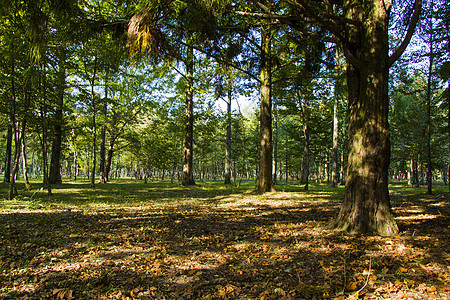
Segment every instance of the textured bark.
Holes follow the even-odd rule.
[[[109,180],[107,180],[106,171],[106,124],[102,124],[101,134],[100,155],[100,181],[101,183],[105,183]],[[102,113],[104,118],[104,122],[106,122],[107,112],[107,106],[108,92],[107,85],[105,82],[105,100],[104,98],[105,103],[103,105],[103,109]]]
[[[432,194],[432,173],[431,150],[431,90],[432,74],[434,57],[433,44],[434,39],[432,21],[431,24],[429,42],[430,51],[429,53],[429,64],[428,71],[426,100],[427,104],[427,143],[426,147],[427,153],[427,194]]]
[[[389,235],[394,235],[398,233],[398,228],[392,214],[388,188],[388,171],[390,159],[390,144],[388,118],[389,103],[388,98],[388,73],[389,69],[388,42],[388,11],[390,7],[386,7],[384,1],[379,0],[351,3],[345,0],[344,7],[347,18],[360,21],[362,27],[348,27],[347,32],[351,44],[356,45],[353,49],[347,48],[352,57],[348,57],[351,63],[347,69],[347,77],[349,97],[349,151],[347,176],[344,201],[340,211],[333,225],[337,228],[353,233]]]
[[[105,178],[106,182],[108,182],[110,177],[109,176],[111,168],[112,163],[112,159],[114,152],[114,141],[110,141],[110,143],[106,159],[105,166]]]
[[[276,185],[277,183],[277,170],[278,162],[277,157],[278,153],[278,115],[277,106],[275,102],[273,110],[273,161],[273,184]]]
[[[66,84],[66,79],[65,60],[66,58],[64,50],[60,50],[59,65],[58,63],[59,68],[57,76],[58,83],[57,88],[57,99],[58,103],[57,104],[55,116],[54,131],[51,154],[51,158],[49,174],[49,183],[51,184],[62,183],[61,174],[61,165],[60,160],[61,160],[63,120],[63,114],[64,96]]]
[[[96,105],[94,87],[95,89],[95,79],[97,71],[97,63],[98,59],[99,58],[95,57],[93,75],[92,73],[91,84],[91,90],[92,110],[93,130],[92,157],[93,160],[91,177],[90,180],[92,189],[93,188],[95,188],[96,162],[97,164],[96,158],[97,160],[96,149],[97,151],[96,144],[97,135],[96,114]]]
[[[182,185],[186,186],[190,186],[195,185],[193,174],[193,129],[194,119],[193,108],[194,104],[193,93],[193,89],[194,55],[193,51],[193,47],[190,40],[190,37],[188,37],[188,42],[186,59],[185,64],[186,68],[186,72],[185,111],[185,138],[184,149],[183,168]]]
[[[22,160],[23,178],[24,176],[25,189],[27,190],[31,190],[31,185],[29,181],[28,171],[27,158],[26,152],[25,135],[23,135],[21,140],[22,146],[21,145]]]
[[[60,163],[61,154],[62,134],[62,127],[60,123],[62,116],[62,112],[57,109],[54,130],[51,154],[51,160],[49,174],[49,183],[51,184],[62,183],[60,168],[61,170]]]
[[[46,189],[49,196],[52,195],[51,186],[48,179],[48,171],[47,138],[47,92],[46,72],[45,68],[41,68],[41,70],[44,74],[42,76],[41,86],[42,90],[42,104],[40,108],[41,118],[42,132],[41,141],[42,161],[43,183],[43,188]]]
[[[260,86],[261,99],[260,102],[260,156],[259,173],[257,185],[257,191],[261,193],[275,191],[272,178],[272,127],[271,78],[271,64],[270,60],[271,44],[271,36],[270,27],[261,26],[261,47]]]
[[[306,97],[303,107],[303,127],[304,143],[302,161],[302,171],[300,181],[301,184],[304,184],[304,190],[308,190],[309,188],[309,146],[310,142],[309,121],[310,118],[309,113],[310,115],[309,106],[309,102],[307,98]]]
[[[333,119],[333,137],[332,160],[332,170],[331,187],[337,187],[339,181],[338,160],[338,149],[339,129],[338,108],[339,100],[338,102],[337,83],[337,78],[336,80],[334,90],[334,96]]]
[[[226,143],[225,164],[225,179],[224,184],[231,184],[231,95],[231,89],[228,90],[227,109],[227,126]]]
[[[6,183],[10,183],[11,172],[12,152],[13,129],[13,127],[10,121],[8,125],[6,140],[6,148],[5,163],[4,178],[4,182]]]

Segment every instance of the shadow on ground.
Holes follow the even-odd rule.
[[[83,186],[72,187],[68,184],[60,186],[53,199],[42,198],[31,208],[28,199],[17,200],[14,206],[7,207],[8,202],[3,203],[4,208],[0,216],[0,297],[6,299],[28,298],[81,299],[307,299],[346,298],[361,289],[358,297],[375,298],[427,298],[448,296],[448,250],[449,207],[448,194],[434,196],[393,194],[393,208],[403,235],[393,238],[349,236],[325,228],[337,212],[342,191],[313,191],[306,193],[291,187],[288,192],[271,193],[259,196],[242,189],[202,186],[186,189],[176,185],[164,185],[118,184],[91,190]]]

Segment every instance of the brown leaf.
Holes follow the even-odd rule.
[[[348,282],[346,286],[346,289],[349,291],[355,291],[357,288],[357,282],[355,281],[350,281],[352,282]]]

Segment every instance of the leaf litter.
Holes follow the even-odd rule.
[[[449,299],[448,219],[449,203],[445,197],[420,195],[405,198],[401,193],[392,196],[394,211],[403,234],[394,238],[351,236],[327,229],[327,225],[337,212],[340,202],[319,192],[281,192],[258,195],[247,193],[196,192],[185,197],[186,190],[177,192],[171,191],[171,197],[124,203],[109,202],[103,205],[66,205],[50,200],[37,208],[21,206],[3,209],[0,215],[0,298],[11,299],[262,299]]]

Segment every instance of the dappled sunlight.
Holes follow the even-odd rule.
[[[448,211],[448,204],[438,197],[402,197],[401,190],[392,198],[398,224],[403,230],[403,236],[390,238],[353,236],[326,228],[338,211],[342,190],[305,192],[296,190],[261,194],[245,193],[246,189],[185,188],[169,186],[138,185],[117,190],[117,185],[105,185],[102,191],[79,188],[74,184],[77,192],[91,200],[64,198],[40,198],[33,204],[22,199],[2,202],[0,229],[2,234],[0,245],[1,279],[0,297],[6,298],[29,297],[34,298],[66,296],[71,293],[74,298],[96,299],[100,298],[187,299],[210,298],[278,299],[284,297],[311,299],[348,296],[365,284],[370,265],[371,273],[363,294],[370,299],[383,294],[412,291],[422,297],[428,297],[432,288],[436,289],[433,295],[445,295],[448,284],[445,264],[448,241],[445,237],[448,229],[444,216]],[[69,189],[70,197],[79,197]],[[136,194],[135,190],[148,191]]]

